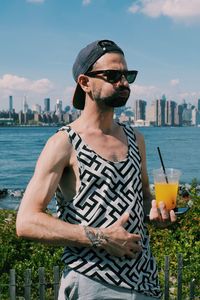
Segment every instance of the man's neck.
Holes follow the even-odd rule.
[[[101,130],[105,133],[112,132],[113,130],[116,126],[116,122],[113,120],[114,110],[112,109],[105,111],[101,111],[98,109],[94,109],[90,108],[90,109],[85,108],[81,114],[81,115],[79,118],[79,122],[86,128],[100,129]]]

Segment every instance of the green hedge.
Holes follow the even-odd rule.
[[[151,242],[151,246],[153,253],[156,258],[159,268],[160,280],[163,287],[164,281],[163,271],[164,267],[164,257],[168,254],[170,261],[170,281],[173,288],[171,288],[171,299],[175,299],[176,293],[177,282],[177,256],[180,252],[183,256],[183,299],[188,299],[190,281],[194,278],[196,282],[196,290],[197,298],[194,299],[200,299],[200,233],[199,229],[200,213],[200,198],[194,190],[191,198],[192,206],[189,212],[182,217],[179,217],[177,222],[169,228],[165,229],[156,229],[151,225],[149,225],[149,230]],[[185,205],[181,199],[180,205]]]
[[[161,284],[163,285],[163,280],[164,259],[165,255],[169,255],[170,259],[170,280],[176,288],[177,266],[177,253],[183,253],[183,287],[184,295],[189,295],[189,282],[194,277],[196,281],[196,292],[200,291],[200,271],[199,273],[200,260],[199,256],[200,250],[199,232],[200,206],[200,197],[195,185],[190,190],[192,205],[191,209],[184,217],[179,219],[177,223],[167,229],[156,229],[153,225],[148,225],[151,239],[151,245],[153,253],[156,258],[158,265]],[[16,211],[0,210],[0,274],[1,294],[7,295],[8,286],[4,286],[9,283],[9,269],[16,269],[17,281],[18,286],[17,289],[18,296],[23,296],[23,292],[24,272],[27,268],[31,269],[32,277],[35,287],[33,291],[33,299],[37,299],[38,288],[37,284],[38,280],[38,267],[45,267],[46,278],[47,282],[51,282],[53,277],[53,266],[57,265],[63,268],[60,258],[62,254],[63,248],[43,245],[35,242],[17,238],[15,232]],[[171,289],[171,299],[175,299],[176,289]],[[51,299],[52,292],[50,287],[48,294],[47,299]],[[179,200],[181,206],[183,205],[182,200]],[[5,299],[9,299],[6,295]]]

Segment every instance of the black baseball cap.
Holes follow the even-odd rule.
[[[80,74],[85,74],[100,57],[109,52],[115,52],[120,53],[124,56],[124,53],[120,47],[117,44],[110,40],[98,40],[91,43],[82,49],[77,56],[72,69],[74,80],[77,82],[78,78]],[[82,89],[78,82],[74,93],[73,100],[73,106],[78,109],[82,110],[84,109],[85,101],[85,93]]]

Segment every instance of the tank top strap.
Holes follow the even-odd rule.
[[[127,135],[131,140],[135,142],[136,141],[136,137],[135,132],[132,126],[130,125],[125,124],[121,123],[118,124],[123,127]]]
[[[67,132],[69,139],[75,150],[78,151],[83,148],[84,143],[83,142],[80,136],[68,125],[66,126],[64,126],[57,130],[59,131],[63,131]]]

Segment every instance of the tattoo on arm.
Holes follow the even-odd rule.
[[[90,241],[91,242],[91,246],[95,248],[99,248],[100,247],[108,241],[108,237],[104,234],[103,233],[100,229],[96,229],[96,232],[95,232],[87,226],[83,225],[84,230],[87,237]]]

